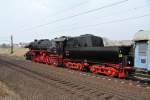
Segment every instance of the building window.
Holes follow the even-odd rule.
[[[140,43],[139,46],[139,55],[142,56],[146,56],[147,54],[147,50],[148,46],[146,42],[144,43]]]

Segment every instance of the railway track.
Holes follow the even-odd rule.
[[[127,79],[122,79],[111,77],[106,76],[97,74],[96,75],[89,72],[88,73],[79,71],[77,70],[73,70],[69,69],[70,73],[72,70],[72,72],[76,72],[74,71],[79,72],[84,75],[95,77],[109,80],[113,80],[118,81],[123,84],[126,83],[130,85],[132,84],[137,86],[140,87],[138,86],[143,87],[150,88],[150,78],[148,77],[149,78],[145,77],[144,77],[134,74],[136,75],[132,75],[134,76]],[[26,64],[26,62],[22,61],[23,62],[19,63],[19,61],[15,63],[17,63],[20,64],[24,63],[25,66]],[[32,64],[30,63],[27,64],[32,66]]]
[[[51,85],[57,88],[61,89],[66,92],[70,94],[73,94],[86,100],[90,99],[90,100],[95,98],[95,100],[97,100],[99,98],[103,98],[108,100],[114,98],[112,97],[119,98],[117,97],[122,98],[129,98],[123,95],[110,92],[102,91],[102,89],[96,89],[90,88],[84,85],[85,86],[81,86],[80,84],[75,83],[65,80],[61,79],[57,77],[46,75],[45,75],[42,73],[36,72],[32,70],[25,68],[24,67],[17,64],[11,63],[12,62],[3,61],[6,66],[14,70],[18,70],[17,71],[29,76],[29,77],[33,77],[43,82]],[[93,95],[93,98],[90,97]],[[132,100],[131,97],[130,99]],[[80,94],[81,93],[83,94]]]
[[[117,83],[130,85],[137,86],[139,88],[143,88],[150,89],[150,79],[145,78],[136,76],[131,77],[127,79],[120,79],[112,77],[105,76],[101,75],[96,75],[92,73],[81,72],[79,73],[85,76],[88,76],[96,78],[105,80],[114,81],[116,83],[117,81]],[[68,71],[71,73],[78,73],[78,71],[70,70],[72,71]]]
[[[102,99],[107,100],[127,100],[125,99],[132,100],[138,100],[135,97],[127,93],[127,94],[110,90],[106,90],[103,88],[102,88],[85,83],[81,82],[76,82],[72,80],[71,81],[68,79],[60,77],[62,76],[56,75],[55,74],[55,73],[48,74],[42,71],[38,71],[34,69],[30,68],[32,67],[26,67],[28,66],[32,66],[32,63],[22,62],[10,60],[10,61],[2,59],[0,59],[2,63],[0,63],[6,66],[6,67],[21,73],[29,77],[35,78],[36,79],[46,84],[53,86],[53,87],[58,88],[63,91],[67,93],[75,96],[79,99],[84,100],[104,100]],[[106,79],[105,75],[103,78],[105,77]]]

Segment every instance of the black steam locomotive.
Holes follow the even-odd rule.
[[[46,39],[42,40],[34,40],[36,41],[30,43],[26,48],[29,48],[29,50],[26,54],[26,59],[34,61],[48,64],[52,64],[58,66],[62,66],[73,69],[84,71],[90,71],[96,74],[99,73],[99,74],[103,74],[109,76],[113,76],[121,78],[125,78],[129,76],[134,70],[131,66],[133,66],[133,53],[132,46],[104,46],[103,39],[103,38],[88,34],[84,35],[83,35],[76,37],[68,37],[62,36],[64,37],[57,38],[50,40]]]

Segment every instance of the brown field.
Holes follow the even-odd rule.
[[[20,96],[18,96],[12,91],[7,87],[7,85],[2,82],[1,81],[0,79],[0,100],[20,100],[19,97]],[[27,50],[28,49],[22,48],[14,48],[14,53],[12,54],[10,54],[10,48],[0,48],[0,54],[10,56],[15,56],[19,58],[20,60],[20,58],[24,58],[24,55]]]
[[[14,91],[13,91],[9,89],[6,85],[7,84],[5,84],[0,81],[0,100],[20,100],[19,94],[18,96]]]
[[[10,48],[0,48],[0,54],[5,54],[9,56],[14,56],[24,58],[24,54],[29,50],[25,48],[14,48],[14,53],[12,54],[10,54]]]

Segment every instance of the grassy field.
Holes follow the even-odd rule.
[[[28,49],[22,48],[14,48],[14,53],[12,54],[10,54],[10,48],[0,48],[0,54],[5,54],[11,56],[15,56],[23,58],[25,53],[29,50]]]

